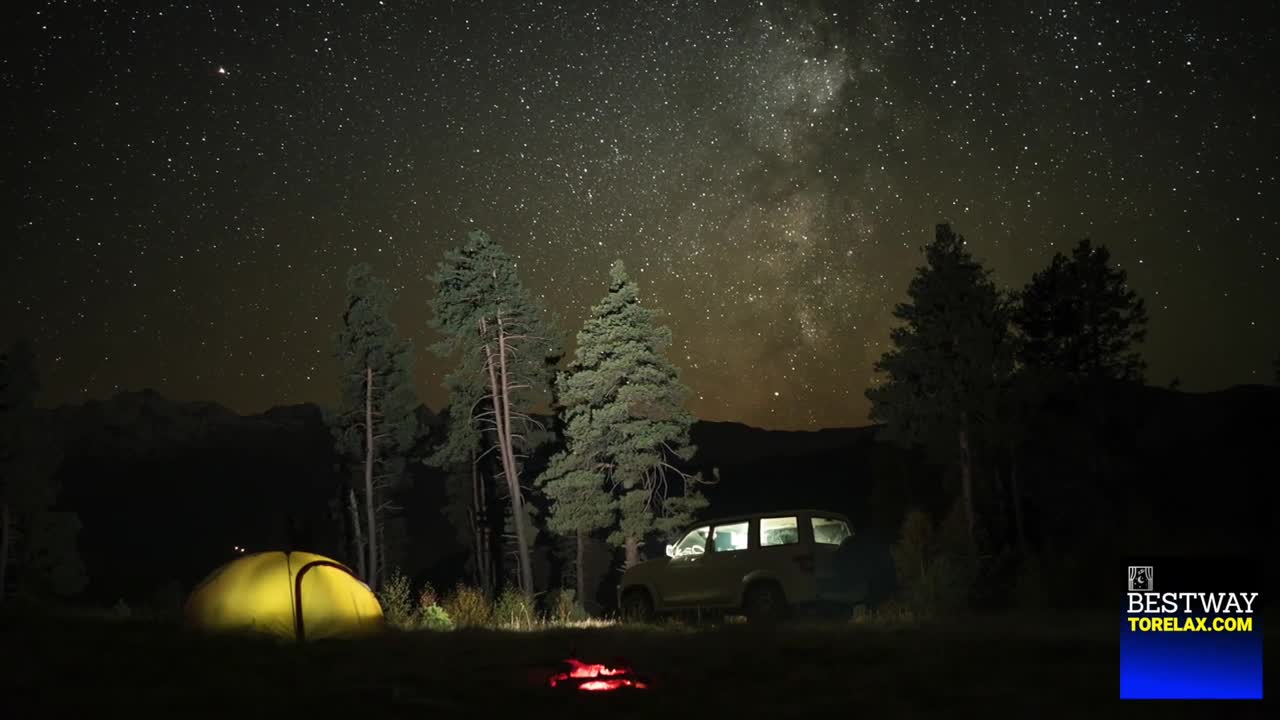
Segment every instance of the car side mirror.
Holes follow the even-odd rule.
[[[675,557],[675,546],[672,544],[667,544],[665,552],[667,557]]]

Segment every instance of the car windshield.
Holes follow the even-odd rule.
[[[830,518],[814,517],[812,521],[814,538],[815,543],[839,545],[853,535],[844,521]]]
[[[674,546],[673,557],[678,557],[704,553],[709,527],[702,527],[691,531]]]

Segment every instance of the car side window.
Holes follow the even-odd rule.
[[[743,522],[716,526],[712,532],[712,540],[715,552],[730,552],[748,549],[748,532],[749,522]]]
[[[764,518],[760,519],[760,547],[794,544],[799,543],[799,530],[797,517],[791,516],[789,517]]]
[[[812,524],[815,543],[835,545],[839,545],[852,536],[852,532],[844,521],[831,518],[813,517]]]
[[[672,557],[677,557],[701,554],[706,550],[706,541],[709,534],[710,528],[706,526],[689,531],[674,547]]]

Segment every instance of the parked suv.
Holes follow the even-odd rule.
[[[841,514],[816,510],[790,510],[725,518],[701,523],[688,530],[678,542],[667,546],[667,557],[639,563],[625,571],[619,585],[619,602],[625,618],[642,619],[658,613],[703,609],[745,614],[751,620],[778,619],[797,607],[824,605],[851,607],[864,600],[868,590],[845,561],[854,536],[847,518]]]

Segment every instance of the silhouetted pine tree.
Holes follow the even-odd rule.
[[[998,417],[1002,383],[1012,370],[1013,360],[1005,304],[984,267],[970,256],[963,239],[944,224],[937,226],[935,240],[923,249],[927,264],[919,268],[908,289],[909,302],[896,306],[893,315],[904,323],[890,332],[892,348],[881,356],[874,368],[885,375],[885,381],[865,392],[872,404],[871,419],[885,423],[884,433],[888,440],[907,446],[925,446],[940,457],[956,462],[961,478],[963,508],[971,541],[976,542],[977,523],[973,477],[975,440],[982,428]]]
[[[385,531],[387,518],[395,509],[393,492],[404,481],[406,460],[421,432],[415,410],[418,403],[413,382],[413,355],[411,342],[399,339],[389,314],[393,296],[388,284],[372,276],[367,263],[351,267],[347,280],[348,296],[341,329],[334,338],[335,355],[341,368],[339,408],[326,416],[339,454],[349,463],[354,477],[356,466],[360,468],[359,480],[353,477],[347,493],[358,574],[372,587],[378,589],[386,571]]]
[[[531,560],[532,533],[520,480],[523,453],[529,446],[528,435],[535,425],[528,414],[535,405],[545,400],[559,354],[552,321],[521,285],[512,259],[483,232],[471,232],[465,245],[447,253],[434,278],[437,287],[432,325],[445,337],[434,349],[441,355],[458,355],[459,366],[446,380],[451,392],[450,436],[434,461],[461,461],[477,447],[497,455],[509,508],[522,592],[531,598],[534,591]]]
[[[612,525],[616,511],[619,525],[610,540],[625,547],[627,566],[638,562],[640,543],[654,531],[669,532],[685,525],[706,502],[693,486],[694,479],[676,466],[693,455],[688,433],[694,418],[683,408],[688,392],[664,353],[672,340],[668,328],[656,325],[656,312],[641,305],[636,284],[629,279],[621,260],[611,268],[609,292],[583,324],[573,362],[556,380],[564,417],[566,450],[555,457],[541,481],[551,502],[551,527],[558,532],[578,534],[578,579],[584,578],[582,550],[588,532]],[[681,493],[670,492],[673,478],[682,484]]]
[[[1109,252],[1105,246],[1093,247],[1086,238],[1074,248],[1070,258],[1056,254],[1047,268],[1035,274],[1022,291],[1012,319],[1021,336],[1019,359],[1022,364],[1040,371],[1052,371],[1074,380],[1120,380],[1142,382],[1145,364],[1135,346],[1145,339],[1148,320],[1143,300],[1128,285],[1125,271],[1111,266]]]
[[[28,595],[37,596],[46,592],[69,595],[79,591],[88,581],[76,546],[80,523],[76,513],[54,511],[59,488],[54,476],[61,462],[61,454],[48,421],[35,413],[34,400],[40,387],[31,347],[21,341],[0,357],[0,603],[5,598],[12,584]]]
[[[1114,405],[1109,382],[1142,382],[1146,366],[1136,346],[1145,339],[1148,320],[1143,300],[1128,286],[1126,272],[1112,266],[1106,246],[1095,247],[1086,238],[1073,249],[1069,258],[1058,252],[1047,268],[1035,274],[1021,292],[1012,319],[1019,336],[1019,359],[1024,371],[1031,373],[1044,390],[1046,406],[1039,411],[1069,420],[1049,437],[1072,446],[1072,452],[1088,464],[1083,470],[1095,476],[1102,485],[1111,473],[1112,455],[1109,448],[1117,439],[1117,428],[1110,424]]]

